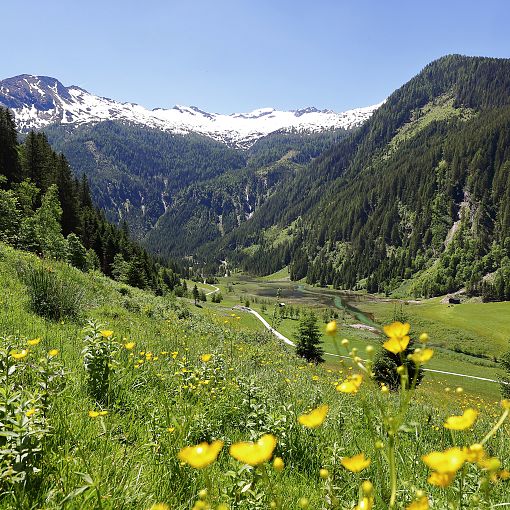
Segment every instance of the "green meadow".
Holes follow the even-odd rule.
[[[370,362],[330,359],[322,366],[309,365],[265,331],[257,318],[233,307],[251,297],[251,305],[262,311],[260,296],[239,292],[243,284],[224,280],[218,285],[226,299],[218,305],[208,301],[195,307],[191,298],[160,297],[113,281],[96,272],[83,273],[63,263],[44,260],[0,245],[0,338],[2,446],[0,507],[8,509],[243,509],[406,508],[427,496],[436,508],[490,508],[508,501],[509,488],[504,468],[510,468],[509,425],[498,418],[507,416],[496,395],[486,396],[465,390],[462,394],[428,374],[419,389],[393,394],[381,391],[368,377]],[[487,459],[497,457],[499,461],[467,461],[455,468],[448,486],[428,483],[434,468],[421,459],[426,453],[471,445],[484,440]],[[380,336],[350,327],[357,318],[341,311],[338,321],[344,323],[335,340],[327,336],[326,350],[332,350],[344,335],[368,359],[367,344],[380,345]],[[443,426],[450,415],[460,415],[467,408],[481,411],[472,425],[453,431]],[[292,339],[297,320],[284,319],[277,328]],[[220,448],[199,467],[192,467],[193,459],[202,457],[212,443]],[[262,437],[273,437],[277,445],[268,449],[255,442]],[[248,452],[241,461],[229,454],[231,445]],[[54,309],[68,311],[57,318],[47,316]],[[315,409],[326,411],[320,419],[308,412]],[[263,312],[269,321],[275,303]]]

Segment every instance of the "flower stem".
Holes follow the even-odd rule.
[[[504,411],[502,415],[498,421],[482,440],[480,444],[483,445],[493,436],[494,436],[499,429],[502,425],[508,416],[510,412],[508,409]]]
[[[389,507],[390,509],[394,507],[396,501],[397,485],[396,461],[395,458],[395,439],[392,431],[389,437],[389,450],[388,455],[390,474],[391,493]]]

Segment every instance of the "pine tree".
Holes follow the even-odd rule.
[[[316,363],[316,364],[324,362],[323,356],[324,351],[321,345],[321,336],[317,322],[317,317],[312,311],[308,314],[303,314],[300,320],[297,338],[296,352],[298,356],[305,358],[307,361]]]
[[[14,120],[11,112],[7,109],[0,107],[0,175],[6,176],[6,181],[0,183],[0,187],[3,185],[7,185],[11,182],[21,181],[21,176],[17,150],[17,137]]]
[[[194,299],[194,304],[197,305],[198,300],[200,296],[200,294],[196,284],[195,284],[192,291],[192,295]]]

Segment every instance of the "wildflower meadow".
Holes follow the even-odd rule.
[[[448,394],[440,401],[418,382],[420,369],[435,356],[428,332],[412,330],[412,324],[396,322],[384,326],[385,339],[358,351],[347,338],[340,338],[335,320],[325,326],[342,361],[324,366],[306,362],[268,333],[256,333],[241,327],[236,314],[197,313],[181,299],[159,297],[116,283],[97,273],[84,274],[59,263],[42,262],[34,257],[2,246],[0,254],[0,278],[5,288],[0,300],[0,422],[0,507],[8,509],[208,509],[331,509],[352,510],[389,509],[493,509],[510,504],[510,401],[482,402],[459,390]],[[31,307],[30,288],[16,269],[28,263],[71,279],[83,291],[79,307],[69,316],[47,318]],[[397,356],[398,389],[392,389],[374,376],[378,355],[385,351]]]

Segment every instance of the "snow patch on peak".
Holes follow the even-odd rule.
[[[76,125],[112,120],[118,120],[178,134],[197,133],[235,147],[247,148],[261,138],[271,133],[284,131],[313,132],[334,129],[350,129],[358,126],[370,117],[381,104],[346,111],[341,113],[309,107],[291,111],[280,111],[271,107],[259,108],[247,113],[236,113],[229,115],[206,112],[195,106],[176,105],[170,109],[157,108],[150,111],[139,104],[118,102],[108,98],[96,96],[75,85],[67,87],[54,78],[42,76],[22,75],[0,81],[0,104],[13,110],[18,129],[22,131],[41,128],[56,123]]]

